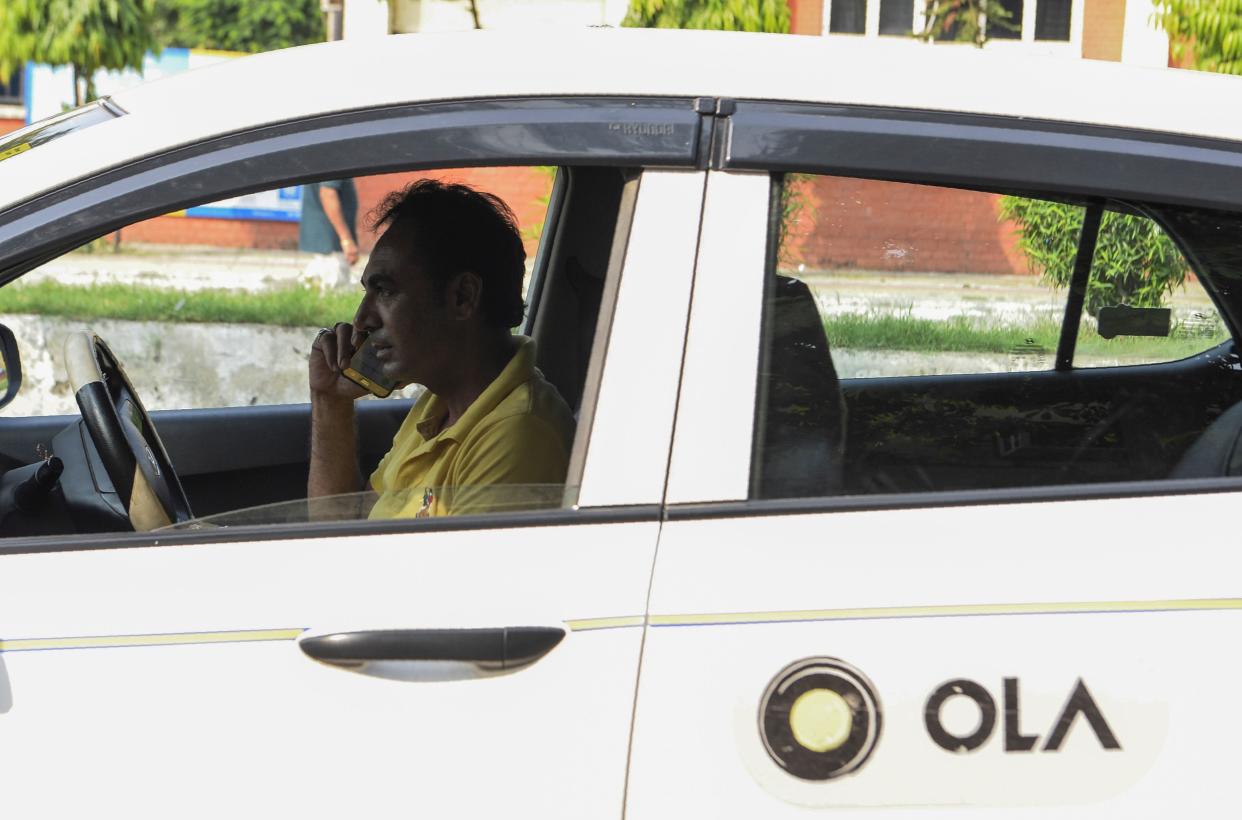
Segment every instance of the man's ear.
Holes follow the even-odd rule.
[[[448,308],[455,319],[466,320],[478,314],[481,309],[482,281],[480,276],[472,271],[463,271],[454,275],[447,284],[446,291],[446,300]]]

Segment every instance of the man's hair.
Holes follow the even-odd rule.
[[[493,194],[477,191],[463,184],[450,184],[431,179],[422,179],[387,195],[371,213],[372,231],[384,226],[402,231],[419,261],[443,295],[447,282],[462,271],[473,271],[482,280],[481,305],[485,324],[492,327],[511,328],[521,323],[525,310],[522,293],[526,256],[515,216],[509,206]]]

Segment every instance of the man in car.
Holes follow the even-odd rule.
[[[319,334],[312,347],[309,369],[312,409],[309,497],[353,493],[363,486],[358,464],[354,401],[366,392],[341,374],[357,347],[369,338],[386,380],[426,387],[395,436],[392,447],[364,486],[380,493],[370,517],[411,517],[483,511],[497,508],[495,488],[501,485],[558,485],[564,483],[574,425],[571,412],[555,388],[534,368],[534,341],[509,332],[523,317],[522,285],[525,255],[513,212],[497,197],[462,186],[423,179],[387,197],[376,210],[375,229],[385,228],[362,274],[364,294],[352,324],[343,322]]]

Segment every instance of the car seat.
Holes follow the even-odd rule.
[[[846,409],[820,314],[812,293],[804,282],[784,276],[776,276],[767,298],[766,321],[770,334],[760,373],[760,388],[752,498],[790,498],[829,495],[841,492]]]
[[[1212,423],[1187,450],[1169,475],[1170,478],[1189,478],[1218,477],[1242,475],[1242,402],[1232,406]]]

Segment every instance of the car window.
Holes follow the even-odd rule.
[[[1066,299],[1064,292],[1046,286],[1031,274],[1013,223],[1005,211],[1007,199],[991,193],[912,184],[814,175],[791,175],[782,191],[777,276],[797,278],[810,288],[827,333],[838,375],[844,378],[1051,370]],[[1047,232],[1058,248],[1076,249],[1084,208],[1067,205],[1063,220]]]
[[[308,401],[305,354],[318,327],[351,320],[361,295],[360,276],[378,234],[369,227],[369,214],[386,194],[426,174],[381,174],[350,180],[340,199],[351,217],[358,255],[350,265],[332,228],[312,202],[321,183],[293,185],[194,207],[124,227],[41,266],[0,292],[0,311],[19,339],[28,382],[6,414],[13,416],[72,414],[78,410],[67,381],[63,342],[71,333],[92,328],[107,340],[140,390],[148,410],[187,409],[291,404]],[[495,193],[515,210],[527,252],[528,278],[537,252],[554,174],[550,167],[443,170],[435,178],[464,182]]]
[[[1242,221],[1233,215],[1183,208],[1026,197],[900,183],[793,175],[778,178],[773,208],[752,463],[751,496],[759,499],[874,493],[951,491],[1230,475],[1228,451],[1213,460],[1203,457],[1208,428],[1242,397],[1226,315],[1217,304],[1231,305],[1239,273],[1236,247]]]
[[[462,207],[461,221],[436,228],[451,244],[419,243],[449,260],[470,259],[521,290],[524,307],[506,285],[481,289],[486,328],[511,336],[490,338],[490,360],[475,330],[474,372],[487,375],[465,408],[455,407],[417,383],[402,385],[386,398],[365,395],[353,404],[359,483],[374,495],[357,497],[349,519],[395,519],[523,512],[575,506],[584,445],[600,368],[592,348],[613,315],[604,307],[621,271],[614,244],[624,239],[639,174],[618,167],[492,168],[392,174],[304,183],[215,202],[132,224],[41,266],[0,289],[0,314],[18,338],[27,377],[0,440],[6,486],[37,480],[52,491],[33,513],[0,511],[0,537],[144,530],[194,518],[205,528],[251,523],[282,524],[340,518],[330,505],[305,499],[332,490],[310,482],[308,354],[319,332],[369,304],[371,327],[383,329],[371,363],[356,364],[363,374],[400,351],[402,371],[425,373],[428,359],[453,367],[467,357],[460,348],[436,343],[435,321],[447,321],[440,280],[408,275],[417,258],[397,243],[375,252],[380,232],[372,229],[388,194],[415,188],[439,208]],[[324,215],[318,236],[307,236],[308,199],[316,195]],[[455,223],[492,232],[472,246],[453,233]],[[352,222],[358,257],[353,258],[347,223],[327,217],[334,203]],[[364,293],[363,266],[376,259]],[[516,265],[519,242],[525,255],[525,271]],[[350,430],[339,425],[318,428],[334,434]],[[514,213],[516,237],[501,203]]]

